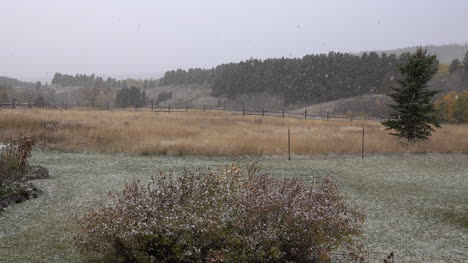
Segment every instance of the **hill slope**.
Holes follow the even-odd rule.
[[[430,53],[436,54],[438,59],[440,63],[448,64],[454,59],[458,59],[462,62],[465,55],[468,50],[468,42],[462,45],[458,44],[438,45],[432,45],[424,46],[428,51]],[[379,55],[383,53],[400,55],[400,54],[408,52],[412,53],[415,52],[417,47],[408,47],[402,48],[388,50],[373,51],[379,54]]]
[[[362,113],[366,113],[371,115],[375,117],[385,116],[388,110],[388,104],[391,103],[391,98],[385,95],[381,94],[373,94],[367,95],[358,96],[317,104],[312,105],[294,110],[295,112],[302,113],[306,110],[308,114],[321,114],[325,117],[327,113],[334,115],[344,115],[350,113],[357,114]]]

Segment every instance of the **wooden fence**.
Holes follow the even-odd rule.
[[[36,109],[40,108],[45,109],[59,109],[63,110],[74,109],[103,110],[121,110],[144,111],[149,111],[159,113],[166,113],[191,112],[196,111],[200,112],[213,111],[220,111],[233,113],[245,116],[264,116],[284,118],[291,118],[313,120],[346,121],[362,120],[377,121],[381,121],[386,118],[380,117],[370,117],[366,115],[337,115],[326,112],[319,114],[312,114],[304,110],[304,112],[296,112],[286,111],[283,109],[279,111],[268,110],[263,108],[257,109],[250,109],[243,106],[242,108],[216,107],[201,105],[203,106],[192,106],[187,104],[182,106],[178,105],[174,106],[170,104],[166,107],[164,107],[153,105],[140,106],[136,105],[132,107],[118,107],[112,106],[108,103],[104,105],[87,104],[83,105],[78,102],[72,105],[63,103],[59,104],[46,103],[43,105],[34,105],[30,103],[23,103],[14,101],[11,103],[0,103],[0,108],[23,109]]]

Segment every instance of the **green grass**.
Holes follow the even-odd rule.
[[[363,160],[356,157],[330,157],[294,158],[290,161],[274,157],[262,157],[262,167],[277,176],[304,176],[307,181],[313,175],[321,177],[331,175],[340,183],[342,191],[348,196],[350,201],[362,207],[368,216],[364,239],[370,253],[370,262],[381,261],[386,254],[395,251],[397,262],[462,262],[468,258],[468,156],[451,154],[430,154],[426,155],[393,155],[369,157]],[[78,215],[106,201],[108,191],[120,190],[123,184],[134,179],[148,181],[161,170],[177,172],[184,168],[215,166],[229,163],[236,160],[225,157],[176,157],[168,156],[132,157],[125,155],[82,154],[47,152],[34,152],[32,162],[48,167],[53,178],[33,181],[44,192],[39,198],[12,206],[0,214],[0,262],[95,262],[91,256],[81,256],[71,246],[75,227],[71,219],[73,215]]]

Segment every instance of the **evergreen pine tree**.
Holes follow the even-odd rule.
[[[393,93],[388,95],[394,100],[395,104],[389,106],[393,109],[389,119],[381,123],[387,127],[386,129],[397,131],[389,134],[405,138],[410,142],[421,140],[427,140],[434,128],[431,126],[440,127],[438,120],[435,113],[435,108],[431,101],[432,97],[439,91],[428,90],[428,83],[437,71],[437,61],[435,55],[428,55],[426,49],[418,48],[416,52],[409,57],[407,63],[400,67],[400,72],[402,73],[403,79],[399,81],[400,87],[393,88]]]
[[[459,60],[458,59],[454,59],[451,63],[449,67],[449,71],[450,73],[454,73],[458,68],[460,64]]]

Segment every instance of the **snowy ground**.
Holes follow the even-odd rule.
[[[301,175],[307,177],[314,175],[322,176],[331,175],[339,181],[343,191],[353,203],[362,206],[368,216],[365,239],[370,253],[370,262],[381,262],[382,258],[391,251],[395,252],[397,262],[467,262],[468,258],[468,155],[431,154],[429,155],[404,155],[374,156],[363,160],[356,157],[331,157],[295,158],[291,161],[278,158],[263,158],[262,166],[277,176]],[[146,181],[159,170],[163,170],[213,166],[230,163],[233,159],[225,157],[131,157],[123,155],[82,154],[46,152],[34,152],[33,164],[42,164],[49,168],[53,178],[34,182],[45,192],[38,199],[15,205],[0,214],[0,262],[97,262],[89,258],[85,258],[73,250],[71,244],[75,228],[70,219],[73,215],[80,214],[98,204],[106,201],[106,191],[121,189],[123,183],[137,178]]]

